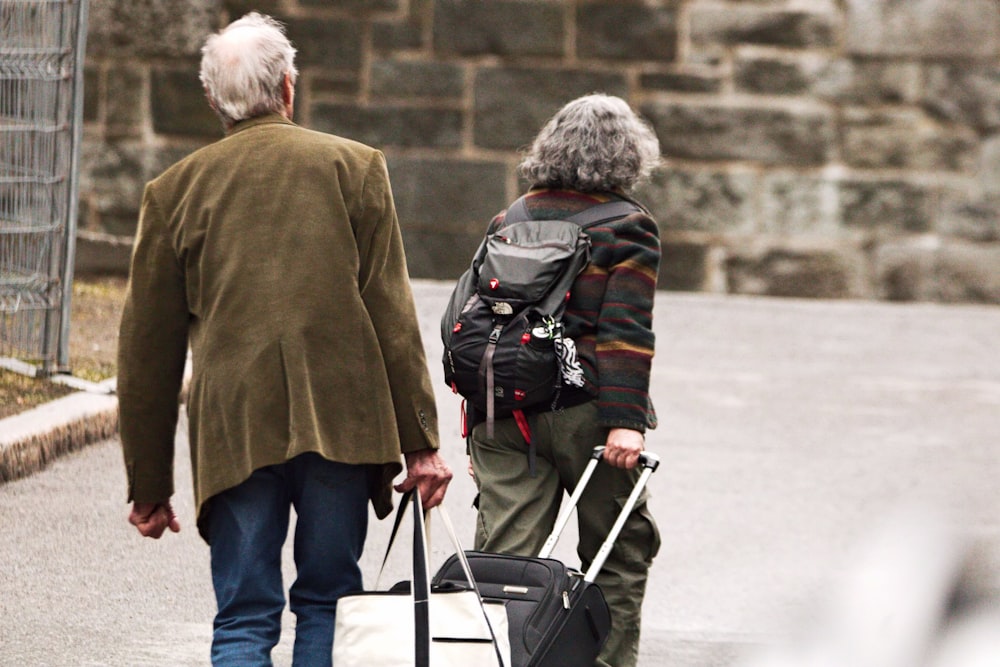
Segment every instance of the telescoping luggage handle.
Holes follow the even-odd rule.
[[[600,571],[610,552],[629,515],[636,504],[652,473],[656,471],[660,463],[659,457],[653,453],[643,452],[639,458],[639,464],[644,468],[629,497],[619,514],[615,523],[584,576],[585,581],[592,583]],[[592,455],[566,506],[560,514],[552,531],[539,553],[539,558],[549,558],[562,532],[567,524],[593,473],[603,456],[605,447],[599,446],[594,448]]]

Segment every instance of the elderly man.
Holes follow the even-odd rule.
[[[289,591],[289,607],[296,617],[295,665],[329,665],[337,600],[344,592],[363,587],[358,562],[366,536],[369,499],[380,517],[391,510],[391,483],[406,461],[406,476],[396,490],[418,489],[428,508],[441,502],[452,473],[438,456],[437,418],[384,157],[379,151],[349,140],[300,128],[292,122],[295,80],[294,49],[275,20],[252,12],[206,40],[200,74],[210,104],[222,121],[227,136],[169,167],[145,188],[120,336],[119,373],[120,421],[132,522],[142,535],[157,538],[180,527],[170,505],[178,398],[188,346],[193,354],[193,373],[187,406],[198,530],[210,546],[212,576],[218,605],[212,647],[214,665],[267,665],[279,636],[285,597],[279,564],[293,506],[297,515],[294,543],[296,578]]]

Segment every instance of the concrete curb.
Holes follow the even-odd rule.
[[[95,384],[79,380],[80,386],[93,386],[90,391],[80,391],[4,419],[0,420],[0,485],[38,472],[51,462],[66,454],[114,437],[118,434],[118,397],[114,393],[117,383],[117,377]],[[185,403],[192,371],[190,356],[187,361],[179,401]],[[71,386],[78,386],[74,381],[63,381]]]
[[[22,478],[41,470],[50,462],[68,453],[112,437],[118,432],[118,398],[112,393],[100,393],[80,391],[19,414],[0,420],[0,484]],[[114,379],[98,385],[113,387]]]

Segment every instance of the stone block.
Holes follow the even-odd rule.
[[[927,66],[923,107],[943,120],[969,125],[982,133],[993,132],[1000,128],[1000,66],[965,64],[936,64]]]
[[[1000,243],[1000,194],[982,195],[967,189],[952,187],[947,187],[942,190],[940,211],[934,228],[941,234],[948,237],[983,243]]]
[[[479,147],[499,149],[517,149],[531,142],[546,121],[566,103],[581,96],[595,92],[600,92],[627,98],[628,84],[624,74],[581,70],[554,69],[484,68],[477,73],[474,85],[474,144]]]
[[[174,58],[179,57],[198,58],[206,37],[219,28],[218,0],[101,0],[90,3],[89,9],[87,42],[88,56],[112,56],[121,58],[133,56]]]
[[[507,56],[559,56],[565,53],[566,30],[562,2],[539,0],[438,0],[434,5],[433,40],[435,50],[442,53],[455,53],[465,55],[478,55],[491,54]]]
[[[980,244],[943,241],[936,237],[919,237],[883,244],[877,248],[875,255],[877,276],[879,283],[879,297],[899,301],[930,301],[948,303],[961,303],[1000,304],[1000,246],[993,244]]]
[[[764,95],[801,95],[813,92],[818,83],[828,70],[829,62],[825,57],[810,55],[790,57],[753,55],[744,52],[737,55],[734,64],[733,73],[734,83],[737,91]]]
[[[979,178],[977,183],[987,197],[1000,198],[1000,135],[985,137],[979,145],[979,167],[977,171]]]
[[[150,150],[145,162],[148,179],[157,176],[170,166],[179,161],[198,149],[222,138],[221,131],[219,137],[198,139],[187,137],[180,141],[174,140],[165,145],[161,144]]]
[[[727,80],[730,76],[733,47],[729,47],[718,43],[690,43],[685,46],[683,61],[683,65],[700,66],[707,66],[721,68],[724,72]]]
[[[411,18],[406,20],[376,21],[372,23],[372,44],[376,52],[389,52],[419,49],[423,44],[423,31],[420,22]]]
[[[297,50],[296,63],[299,68],[312,67],[335,70],[356,70],[360,68],[362,60],[362,25],[358,20],[306,18],[295,18],[286,20],[288,37]]]
[[[223,0],[223,7],[227,13],[230,21],[236,20],[245,15],[253,11],[272,16],[280,20],[281,6],[281,0]]]
[[[923,74],[920,62],[906,61],[887,61],[860,59],[842,59],[832,61],[816,83],[814,90],[817,95],[851,104],[877,105],[886,104],[913,104],[920,100]]]
[[[102,95],[101,89],[102,73],[98,68],[91,65],[86,65],[84,69],[84,86],[83,119],[85,123],[92,123],[98,121],[100,112]]]
[[[873,254],[876,277],[876,292],[878,297],[886,300],[903,302],[929,300],[933,290],[934,274],[934,259],[936,240],[926,239],[903,239],[877,245]]]
[[[298,97],[296,104],[296,114],[303,109],[302,99],[314,99],[310,95],[328,96],[357,95],[361,89],[358,71],[341,70],[333,72],[328,71],[312,72],[298,80],[299,94],[307,90],[310,97]]]
[[[1000,134],[985,139],[980,145],[980,159],[977,171],[978,177],[978,183],[985,196],[992,198],[1000,199]]]
[[[456,280],[470,265],[473,256],[483,238],[482,233],[469,232],[465,233],[441,232],[425,229],[413,229],[404,227],[402,232],[409,273],[412,278],[451,281]]]
[[[80,230],[100,231],[100,218],[92,199],[91,193],[84,191],[82,188],[78,194],[78,206],[77,229]]]
[[[661,260],[657,285],[658,289],[673,291],[702,291],[706,289],[709,248],[707,244],[689,241],[677,241],[666,238],[661,240]]]
[[[297,0],[297,4],[305,7],[324,8],[333,8],[352,11],[397,11],[401,8],[403,0]]]
[[[387,160],[397,211],[402,228],[410,231],[419,230],[437,233],[466,234],[482,237],[490,220],[509,203],[505,186],[508,175],[507,163],[472,160],[442,159],[426,159],[395,156],[388,152]],[[441,259],[450,252],[450,247],[444,246],[437,250]]]
[[[681,70],[679,71],[655,72],[645,72],[640,75],[639,84],[641,88],[645,90],[686,93],[718,93],[722,91],[723,76],[714,70],[708,71]]]
[[[677,9],[675,5],[657,6],[616,2],[585,3],[577,6],[577,28],[576,33],[577,55],[582,58],[590,58],[624,60],[654,60],[660,62],[671,62],[677,58],[678,26]]]
[[[654,173],[650,181],[637,190],[636,196],[646,204],[663,230],[676,230],[718,232],[750,232],[755,228],[754,209],[754,200],[757,178],[755,174],[745,171],[717,171],[706,169],[696,170],[671,167],[661,169]]]
[[[1000,244],[978,244],[953,242],[945,244],[940,252],[937,261],[934,300],[947,303],[972,303],[1000,305]]]
[[[911,56],[923,58],[948,57],[995,57],[1000,46],[1000,8],[994,0],[857,0],[847,0],[846,47],[850,53],[883,56]]]
[[[815,12],[760,6],[727,4],[716,2],[695,3],[690,11],[691,41],[697,45],[716,44],[727,46],[746,44],[795,48],[818,48],[835,46],[841,23],[839,15],[832,11]]]
[[[651,121],[659,137],[664,156],[700,160],[743,160],[774,165],[815,166],[826,164],[831,157],[836,139],[834,114],[829,108],[809,103],[791,103],[783,105],[757,105],[749,102],[695,101],[689,102],[649,102],[641,108],[642,114]]]
[[[93,223],[101,224],[109,212],[120,210],[138,211],[145,183],[153,176],[149,164],[149,150],[140,141],[126,140],[115,142],[97,142],[86,140],[81,145],[81,164],[85,165],[80,174],[80,187],[81,199],[86,199],[91,207]],[[103,227],[100,231],[112,231]]]
[[[85,137],[82,146],[80,180],[81,229],[98,232],[129,236],[134,235],[143,191],[145,184],[172,164],[208,142],[171,142],[165,145],[151,146],[137,139],[123,139],[111,142],[95,141]]]
[[[183,70],[163,69],[156,68],[151,71],[150,102],[153,131],[159,134],[171,134],[221,138],[223,132],[221,122],[212,110],[208,103],[196,69],[192,68]]]
[[[770,233],[835,237],[841,233],[838,203],[838,189],[836,183],[826,177],[781,170],[767,173],[762,179],[759,230]]]
[[[866,270],[864,258],[860,252],[837,248],[794,248],[781,246],[761,248],[733,248],[725,262],[727,289],[730,293],[765,296],[833,299],[859,297],[866,291]]]
[[[141,136],[144,130],[146,107],[141,103],[142,93],[146,88],[146,73],[144,67],[127,64],[113,65],[108,71],[106,77],[107,84],[105,98],[106,107],[105,126],[106,136],[110,138],[131,137]]]
[[[132,236],[121,236],[84,230],[78,230],[77,235],[74,262],[75,275],[115,275],[124,276],[128,275],[132,249]]]
[[[465,74],[462,66],[450,63],[415,61],[378,60],[371,65],[369,84],[371,95],[387,97],[416,97],[459,98],[463,95]]]
[[[121,236],[133,236],[136,234],[139,214],[139,205],[131,209],[126,206],[106,210],[99,212],[98,221],[101,229],[112,235]]]
[[[887,168],[962,172],[972,169],[975,164],[978,139],[971,130],[944,126],[932,121],[919,111],[911,109],[891,111],[876,111],[855,108],[845,111],[842,130],[842,156],[845,163],[856,168]]]
[[[397,106],[361,106],[320,102],[314,104],[310,110],[311,125],[316,129],[346,137],[377,147],[390,146],[412,147],[459,148],[462,142],[462,112],[454,109],[401,107]]]
[[[837,183],[843,224],[849,229],[870,231],[881,230],[915,232],[926,232],[932,229],[935,216],[935,194],[929,186],[903,180],[870,180],[850,177]]]

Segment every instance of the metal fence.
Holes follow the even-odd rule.
[[[0,356],[8,367],[27,366],[33,374],[48,375],[67,368],[70,302],[77,212],[77,181],[82,119],[82,75],[87,13],[87,0],[0,0]]]

